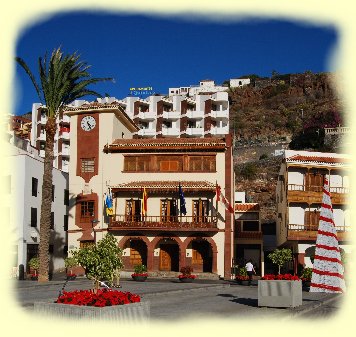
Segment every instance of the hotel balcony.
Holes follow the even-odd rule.
[[[70,133],[68,132],[62,132],[59,136],[58,138],[61,139],[69,141],[70,139]]]
[[[61,152],[59,154],[63,156],[70,156],[70,149],[68,148],[62,148]]]
[[[180,118],[181,116],[181,115],[180,111],[163,111],[163,118],[166,119],[173,119],[175,120]]]
[[[225,109],[226,110],[211,111],[209,115],[213,118],[215,119],[218,118],[223,118],[228,119],[229,117],[229,110]]]
[[[204,118],[204,111],[188,110],[187,111],[185,115],[187,118],[192,119],[200,119]]]
[[[287,240],[291,240],[306,241],[311,240],[315,241],[317,237],[318,229],[318,224],[307,225],[293,224],[288,224],[288,231]],[[349,239],[349,233],[351,229],[351,226],[337,226],[336,224],[337,235],[338,241],[344,241]]]
[[[237,235],[237,241],[239,241],[239,239],[243,239],[260,240],[262,241],[263,237],[263,235],[262,231],[250,231],[242,230],[241,222],[236,225]]]
[[[189,136],[203,136],[204,132],[204,129],[201,127],[197,128],[199,127],[187,127],[187,128],[184,133]]]
[[[204,133],[209,134],[216,136],[223,136],[229,133],[229,129],[228,126],[224,126],[226,127],[213,127],[208,131]]]
[[[322,193],[323,186],[311,186],[292,184],[288,184],[288,189],[287,198],[288,202],[305,202],[310,204],[313,203],[321,203],[322,199]],[[349,192],[349,188],[345,187],[332,187],[331,185],[330,190],[331,200],[333,204],[345,204],[349,202],[347,201]]]
[[[70,117],[69,115],[63,114],[63,115],[60,119],[58,116],[57,121],[58,122],[62,124],[63,123],[67,124],[70,123]]]
[[[108,231],[129,230],[151,231],[153,230],[175,231],[214,232],[218,232],[217,221],[216,216],[140,216],[114,215],[111,219],[108,227]]]
[[[145,137],[154,137],[156,134],[156,130],[154,129],[141,129],[136,133],[138,136]]]
[[[155,112],[150,111],[146,111],[144,112],[138,112],[140,113],[136,116],[134,117],[137,117],[142,120],[155,120],[157,116]]]
[[[180,130],[177,128],[164,128],[163,126],[162,131],[162,135],[165,136],[179,136],[180,134]]]

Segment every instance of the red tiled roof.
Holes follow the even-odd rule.
[[[128,191],[137,190],[141,191],[144,187],[148,190],[153,189],[151,190],[172,191],[178,191],[179,184],[181,185],[183,192],[191,190],[198,191],[196,190],[205,191],[216,191],[216,185],[207,181],[132,181],[134,182],[125,183],[110,187],[115,191]]]
[[[319,163],[332,164],[349,163],[351,162],[349,158],[344,158],[328,157],[314,156],[297,155],[287,158],[287,162],[312,162]]]
[[[224,139],[214,138],[156,138],[154,139],[119,139],[115,140],[112,144],[105,146],[104,150],[108,152],[121,152],[137,150],[141,151],[144,150],[175,150],[179,149],[184,150],[207,150],[224,151],[226,146]]]
[[[239,212],[254,211],[259,211],[260,208],[258,203],[236,203],[235,206],[235,212]]]

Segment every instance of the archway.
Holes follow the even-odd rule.
[[[147,242],[143,238],[137,237],[127,237],[123,243],[121,240],[119,245],[124,249],[123,259],[124,265],[126,270],[132,270],[137,265],[142,264],[148,267],[148,247]]]
[[[213,266],[213,252],[210,243],[203,239],[193,239],[189,244],[187,248],[192,250],[192,254],[191,263],[194,271],[199,272],[212,272]]]
[[[178,272],[179,270],[179,252],[180,252],[178,243],[173,239],[169,238],[162,238],[157,244],[156,248],[159,248],[159,258],[158,269],[161,271],[174,271]]]

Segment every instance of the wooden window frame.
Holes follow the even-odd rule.
[[[199,198],[201,199],[196,199],[192,200],[193,220],[193,222],[201,223],[205,223],[208,222],[209,212],[209,200],[207,199],[203,199]],[[206,205],[205,210],[206,210],[206,214],[202,214],[204,213],[204,204]],[[198,205],[198,207],[195,206]]]
[[[95,201],[93,200],[87,200],[80,202],[80,221],[83,222],[87,222],[91,220],[94,216],[95,212]]]
[[[178,199],[176,198],[167,198],[165,199],[161,199],[160,202],[160,221],[163,222],[177,222],[178,220],[179,213],[178,204]]]

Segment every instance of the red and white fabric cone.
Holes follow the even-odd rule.
[[[329,184],[327,179],[325,179],[324,183],[322,203],[321,207],[315,253],[311,283],[309,292],[317,292],[340,293],[346,291],[345,281],[343,276],[344,270],[341,257],[333,215],[333,212],[329,189]]]

